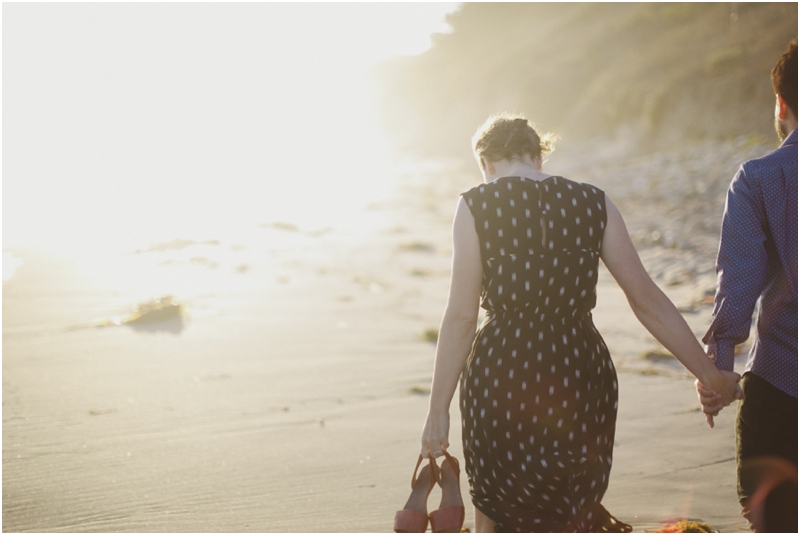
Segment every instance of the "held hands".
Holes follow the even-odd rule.
[[[428,414],[421,438],[421,455],[426,458],[429,457],[436,457],[442,455],[442,450],[449,448],[449,440],[448,442],[450,420],[449,411],[439,411],[429,410]]]
[[[738,384],[741,378],[739,374],[731,371],[720,371],[719,375],[720,379],[708,386],[704,385],[697,379],[695,382],[698,398],[702,404],[703,412],[705,413],[707,422],[710,428],[714,428],[714,417],[717,416],[722,409],[737,400],[743,399],[743,392]]]

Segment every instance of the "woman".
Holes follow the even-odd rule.
[[[619,211],[599,188],[542,173],[542,158],[551,148],[551,138],[541,139],[524,117],[503,115],[490,118],[476,133],[472,143],[486,183],[461,194],[452,228],[454,245],[451,286],[437,347],[429,409],[422,437],[422,455],[437,456],[448,446],[449,406],[459,380],[465,467],[475,508],[476,531],[630,531],[630,526],[614,519],[600,504],[609,482],[617,407],[617,376],[604,341],[593,325],[591,311],[595,304],[598,263],[601,258],[624,291],[638,319],[700,382],[721,395],[721,405],[733,402],[738,375],[723,375],[706,355],[678,311],[646,273],[631,242]],[[486,321],[475,333],[479,303],[486,311]]]

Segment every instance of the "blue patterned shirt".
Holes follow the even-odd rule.
[[[734,345],[744,342],[749,335],[754,307],[758,306],[755,338],[745,370],[752,372],[793,397],[797,397],[798,374],[797,315],[798,249],[798,167],[797,130],[794,130],[777,150],[761,158],[744,163],[734,178],[728,191],[716,268],[718,276],[712,323],[703,340],[708,346],[709,354],[714,354],[717,367],[722,370],[733,370]]]

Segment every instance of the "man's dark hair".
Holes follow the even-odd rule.
[[[781,96],[793,113],[796,118],[798,117],[797,108],[797,94],[798,80],[797,39],[790,41],[787,51],[780,58],[772,70],[771,76],[774,93]]]

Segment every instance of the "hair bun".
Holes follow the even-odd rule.
[[[511,114],[503,112],[489,117],[486,121],[476,132],[472,139],[473,150],[479,161],[483,163],[483,158],[491,162],[495,162],[507,159],[523,158],[527,154],[533,161],[552,151],[555,138],[552,134],[539,135],[532,124],[526,118],[516,114]]]

